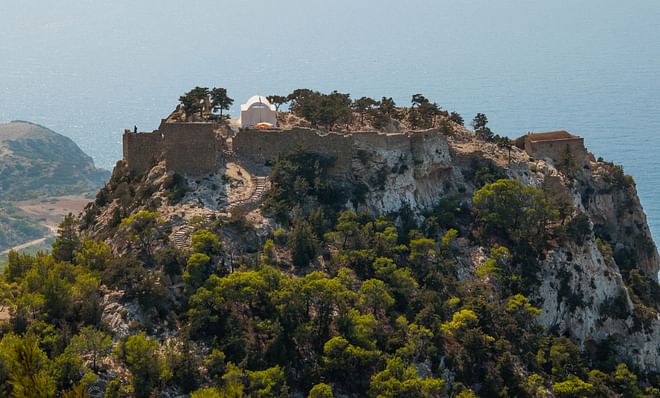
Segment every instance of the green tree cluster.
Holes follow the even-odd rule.
[[[188,116],[192,115],[198,112],[200,117],[207,113],[219,111],[221,119],[223,116],[223,111],[229,110],[234,101],[233,99],[229,97],[225,88],[214,88],[210,89],[206,87],[201,87],[197,86],[180,97],[179,100],[184,110]]]

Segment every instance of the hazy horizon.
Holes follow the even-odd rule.
[[[285,94],[299,87],[347,92],[354,96],[392,96],[400,105],[408,104],[413,93],[422,93],[446,109],[459,111],[468,121],[477,112],[486,112],[496,133],[514,136],[530,131],[564,129],[585,137],[587,146],[597,155],[621,164],[636,178],[640,194],[656,237],[660,234],[660,195],[654,192],[654,184],[660,176],[660,162],[655,155],[660,149],[660,3],[654,0],[629,2],[609,1],[454,1],[362,2],[252,1],[247,8],[242,2],[199,1],[194,7],[183,1],[65,1],[54,4],[44,1],[1,3],[0,122],[20,119],[36,122],[74,139],[101,167],[110,168],[121,156],[121,130],[136,125],[142,130],[152,130],[174,107],[180,94],[196,85],[226,87],[235,101],[231,114],[236,114],[239,104],[254,94]]]

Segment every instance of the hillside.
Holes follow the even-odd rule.
[[[109,173],[95,167],[91,158],[87,155],[70,139],[42,126],[27,122],[16,121],[0,125],[0,200],[16,200],[47,196],[53,196],[82,193],[95,190],[107,180]]]
[[[294,131],[297,136],[312,134],[313,149],[289,142],[290,150],[274,159],[246,157],[228,147],[215,173],[198,176],[177,175],[163,159],[145,172],[135,172],[122,160],[79,220],[67,218],[50,255],[12,257],[3,278],[11,319],[0,344],[0,357],[11,363],[24,347],[30,347],[42,361],[30,369],[46,390],[88,390],[95,396],[178,396],[196,391],[192,397],[492,397],[660,397],[660,290],[656,278],[660,263],[633,181],[620,167],[593,157],[573,135],[574,151],[543,156],[541,145],[534,157],[519,147],[505,145],[480,131],[472,132],[457,121],[438,117],[427,130],[410,130],[393,135],[353,132],[340,168],[315,140],[327,136],[313,129]],[[21,368],[0,370],[0,381],[21,388]]]
[[[0,203],[0,253],[6,249],[25,242],[40,238],[48,233],[48,229],[37,221],[32,219],[26,214],[13,206],[9,202]]]
[[[23,211],[18,201],[37,200],[47,203],[52,197],[66,195],[80,195],[94,191],[108,180],[109,172],[96,168],[91,158],[81,151],[73,141],[44,127],[29,122],[15,121],[10,123],[0,124],[0,252],[17,245],[46,237],[56,223],[44,222],[48,215],[36,217],[32,214]],[[60,214],[56,209],[50,208],[49,213]]]

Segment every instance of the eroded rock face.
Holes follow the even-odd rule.
[[[581,198],[597,233],[616,243],[613,248],[615,256],[620,266],[636,268],[640,270],[650,277],[656,279],[660,268],[660,259],[647,222],[646,216],[641,205],[636,189],[632,181],[613,182],[607,181],[607,175],[597,173],[607,171],[597,169],[587,188],[588,192],[582,194]],[[625,257],[632,258],[632,262],[628,263]]]
[[[422,212],[433,208],[443,195],[455,195],[467,200],[476,188],[467,176],[474,173],[472,157],[485,158],[500,166],[507,177],[517,179],[527,185],[550,190],[560,195],[589,217],[592,231],[583,243],[564,242],[550,250],[540,265],[539,277],[540,285],[534,298],[542,311],[537,321],[549,329],[569,335],[587,349],[603,342],[611,342],[620,357],[647,371],[660,371],[660,319],[647,319],[641,324],[621,273],[625,269],[637,269],[654,280],[660,267],[660,260],[633,183],[618,185],[611,177],[612,170],[609,164],[594,162],[569,177],[556,168],[550,161],[531,160],[521,151],[514,149],[511,164],[506,153],[485,143],[470,149],[470,143],[450,143],[439,134],[413,149],[404,145],[383,147],[357,141],[356,157],[353,161],[353,174],[356,180],[365,183],[369,189],[364,205],[364,209],[380,213],[396,212],[407,204],[413,211]],[[601,252],[597,239],[610,242],[615,256]],[[469,278],[469,269],[458,272]],[[467,251],[478,252],[478,247]]]
[[[123,296],[123,292],[117,291],[107,293],[103,298],[101,322],[107,329],[112,331],[115,336],[122,338],[129,336],[134,325],[141,325],[145,323],[145,317],[137,300],[126,302]]]
[[[537,297],[541,303],[542,314],[538,318],[539,323],[550,329],[556,329],[558,333],[568,335],[587,347],[607,340],[611,346],[622,358],[626,358],[642,369],[649,371],[660,369],[660,320],[655,319],[643,327],[635,317],[633,304],[618,267],[614,261],[603,256],[594,240],[590,239],[581,246],[569,245],[549,253],[546,259],[542,262],[540,274],[541,285],[538,290]]]
[[[432,208],[437,203],[437,199],[449,191],[448,182],[462,179],[461,175],[452,175],[459,170],[452,166],[451,154],[446,138],[439,133],[429,134],[420,133],[419,142],[406,139],[399,142],[390,142],[385,146],[365,140],[355,139],[355,156],[352,162],[352,174],[357,182],[365,184],[369,189],[363,205],[371,211],[379,213],[388,213],[400,210],[402,206],[407,205],[414,210],[420,211]]]

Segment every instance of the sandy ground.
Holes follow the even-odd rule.
[[[22,210],[33,219],[38,221],[49,227],[49,229],[56,231],[59,224],[67,213],[79,214],[91,200],[81,195],[68,195],[70,196],[50,197],[48,198],[14,202],[14,206]]]
[[[47,236],[15,246],[0,253],[4,254],[12,250],[20,250],[43,243],[47,238],[56,234],[58,226],[66,215],[71,213],[77,216],[91,200],[82,195],[66,195],[68,196],[51,197],[13,202],[12,204],[26,213],[29,217],[45,226],[50,230]]]

